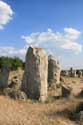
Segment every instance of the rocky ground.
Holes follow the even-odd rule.
[[[76,104],[77,101],[75,100],[61,99],[53,101],[51,99],[51,101],[44,104],[42,104],[38,102],[33,102],[35,101],[28,100],[25,102],[19,101],[15,101],[10,99],[6,97],[0,96],[0,124],[3,125],[80,125],[80,123],[80,122],[70,119],[70,114],[73,109],[75,104]],[[82,125],[82,122],[81,124]]]
[[[72,91],[74,95],[78,95],[79,94],[82,89],[83,91],[83,77],[79,78],[78,77],[74,78],[70,77],[65,77],[64,80],[66,85],[72,88]]]
[[[61,94],[61,89],[59,88],[55,90],[50,89],[48,93],[49,95],[49,97],[46,103],[41,103],[37,101],[28,99],[25,101],[16,101],[5,96],[0,96],[0,125],[83,125],[83,122],[81,121],[79,121],[75,118],[74,113],[75,109],[79,102],[83,102],[83,99],[81,98],[76,97],[64,98],[60,96]],[[65,82],[66,85],[72,87],[74,95],[78,95],[79,93],[83,88],[83,78],[66,78],[68,77],[64,78]],[[11,73],[10,74],[10,78],[8,79],[12,79],[13,76],[17,74],[17,72],[13,72]],[[18,74],[20,78],[22,78],[23,72],[19,71]]]

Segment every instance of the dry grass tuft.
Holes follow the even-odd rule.
[[[79,125],[76,121],[72,120],[73,114],[73,110],[74,112],[75,106],[82,100],[72,99],[64,99],[66,98],[56,100],[52,102],[53,101],[46,103],[43,104],[39,102],[34,103],[36,102],[29,100],[25,101],[27,102],[17,101],[12,100],[9,98],[5,98],[7,97],[0,96],[0,124],[7,125],[59,125],[57,124],[62,125],[70,125],[68,124],[75,125]]]

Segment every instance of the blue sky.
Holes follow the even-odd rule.
[[[83,66],[83,38],[83,0],[0,0],[0,55],[13,56],[18,56],[22,58],[26,57],[25,56],[26,50],[27,49],[29,45],[43,47],[46,51],[47,53],[52,54],[56,58],[60,60],[62,68],[69,68],[72,66],[75,68],[82,68]]]

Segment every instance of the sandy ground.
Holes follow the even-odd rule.
[[[67,98],[60,98],[58,99],[56,98],[52,100],[51,97],[47,102],[43,104],[44,103],[37,102],[33,100],[28,100],[24,102],[22,101],[15,101],[7,97],[1,96],[0,97],[0,125],[83,125],[82,121],[81,123],[74,120],[70,120],[70,119],[65,112],[65,109],[71,110],[75,107],[78,102],[83,101],[83,99],[73,98],[65,99]],[[79,79],[80,78],[65,78],[65,84],[73,88],[73,92],[76,94],[78,94],[83,88],[83,78]],[[60,90],[51,90],[53,91],[49,91],[49,96],[53,96],[56,97],[56,95],[60,94]],[[59,112],[58,114],[56,113]]]
[[[78,92],[79,94],[82,89],[83,91],[83,78],[77,78],[65,77],[65,84],[72,88],[73,93],[74,95],[78,95]]]
[[[61,111],[64,109],[69,106],[69,102],[64,99],[60,100],[58,100],[48,103],[42,104],[38,102],[34,102],[29,100],[25,101],[27,102],[15,101],[6,97],[0,96],[0,125],[79,125],[74,121],[72,121],[65,117],[64,116],[56,115],[57,110],[58,111],[62,112]]]

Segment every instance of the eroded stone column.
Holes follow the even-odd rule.
[[[77,76],[76,72],[77,71],[72,68],[70,68],[69,72],[69,76],[72,77],[76,77]]]
[[[61,72],[60,67],[59,61],[55,60],[52,56],[49,56],[48,59],[48,82],[55,83],[60,83],[60,70]]]
[[[9,73],[11,69],[11,65],[10,64],[6,64],[1,70],[0,77],[0,88],[3,89],[8,87],[8,83]]]
[[[48,72],[48,58],[45,52],[42,48],[35,48],[29,47],[28,51],[26,55],[25,71],[22,85],[22,90],[26,92],[27,96],[29,96],[31,98],[36,99],[40,99],[41,101],[45,101],[47,97],[47,90],[48,86],[47,82]]]
[[[78,77],[81,78],[82,76],[82,71],[80,69],[78,72]]]

